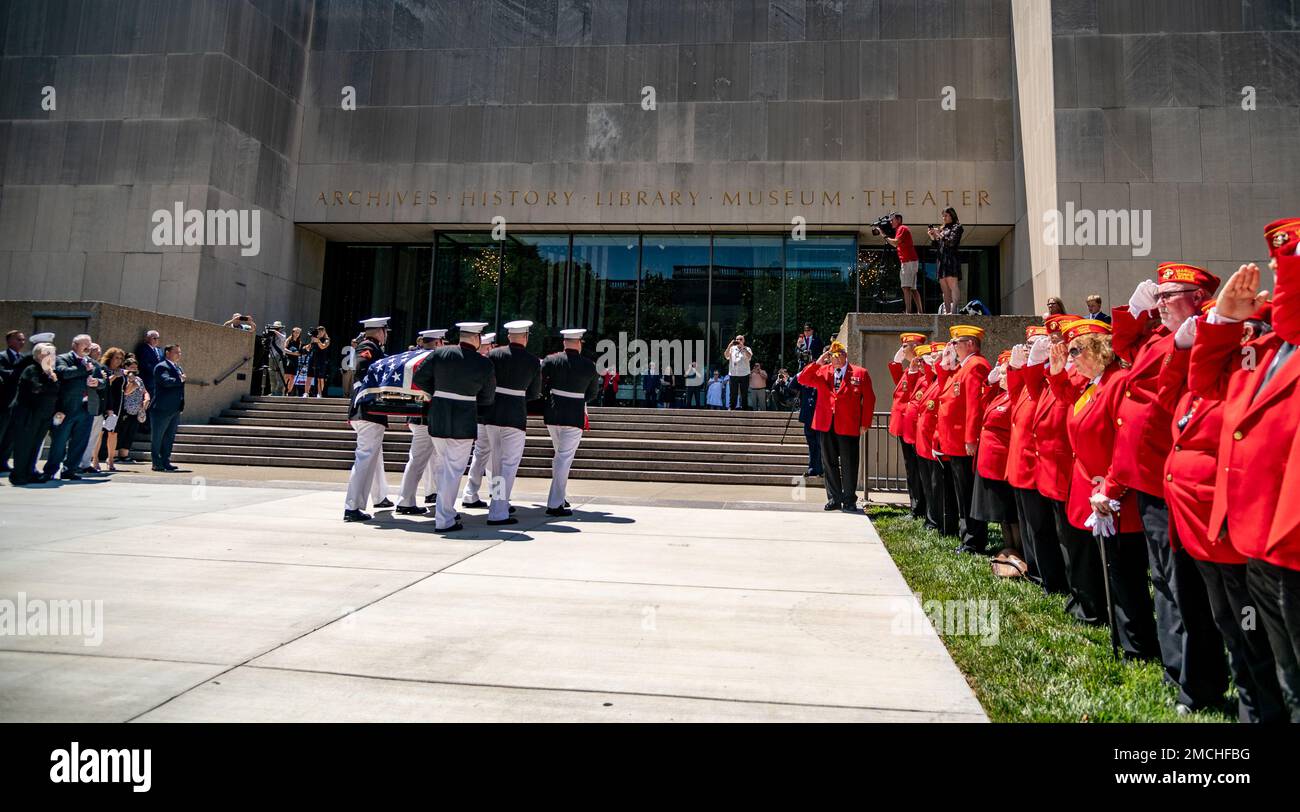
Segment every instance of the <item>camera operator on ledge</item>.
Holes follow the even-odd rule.
[[[886,237],[886,241],[896,249],[900,263],[900,279],[905,313],[923,313],[923,306],[917,283],[919,260],[909,228],[903,224],[903,219],[900,213],[894,212],[889,215],[890,222],[894,229],[894,235]]]

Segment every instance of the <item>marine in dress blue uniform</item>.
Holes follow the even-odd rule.
[[[488,515],[488,525],[514,524],[517,520],[511,517],[510,497],[525,446],[527,421],[527,402],[541,397],[541,360],[526,349],[531,321],[519,320],[504,325],[508,335],[508,343],[489,352],[488,357],[493,364],[497,383],[495,399],[484,415],[479,437],[487,436],[490,449],[488,468],[493,474],[490,509]]]
[[[421,416],[408,417],[407,428],[412,435],[407,464],[403,473],[396,513],[422,515],[428,510],[416,503],[417,491],[421,480],[425,481],[426,503],[436,502],[436,482],[438,459],[434,451],[434,445]],[[446,329],[430,329],[419,332],[418,348],[427,351],[433,351],[445,345]]]
[[[594,362],[581,354],[584,327],[561,330],[564,341],[564,350],[546,357],[541,366],[542,392],[546,402],[544,418],[554,449],[552,480],[547,503],[546,515],[559,516],[573,515],[566,506],[567,479],[586,423],[586,404],[594,400],[599,392],[599,378]]]
[[[345,521],[364,521],[372,518],[361,509],[367,505],[376,477],[382,477],[382,443],[388,420],[386,415],[371,413],[368,406],[359,402],[358,394],[370,365],[384,357],[384,345],[387,341],[389,317],[376,317],[360,321],[366,332],[356,348],[356,381],[349,409],[349,424],[356,434],[357,440],[354,464],[350,472],[344,515]]]
[[[488,473],[491,454],[491,439],[484,430],[484,410],[480,410],[478,417],[478,431],[473,450],[466,487],[462,495],[462,508],[485,508],[489,505],[481,499],[479,492],[484,475]],[[485,357],[496,347],[496,333],[483,333],[480,340],[479,354]],[[499,472],[495,469],[490,469],[491,477],[496,477]]]

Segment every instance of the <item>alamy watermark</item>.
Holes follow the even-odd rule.
[[[630,340],[626,332],[619,332],[617,341],[608,338],[598,341],[596,347],[596,365],[598,370],[613,370],[621,374],[636,375],[650,373],[652,363],[658,372],[672,371],[678,374],[684,374],[693,362],[702,371],[707,364],[703,340],[674,339]]]
[[[982,646],[992,646],[998,643],[1000,635],[1000,609],[998,601],[986,599],[944,600],[923,600],[920,593],[915,593],[915,600],[903,598],[894,601],[891,634],[905,636],[928,633],[931,628],[943,636],[976,636]]]
[[[239,246],[242,257],[254,256],[260,253],[260,209],[212,209],[204,211],[195,209],[186,210],[182,202],[176,202],[172,210],[160,209],[153,212],[151,220],[155,225],[151,234],[154,246]]]
[[[1151,253],[1152,229],[1152,212],[1148,209],[1137,210],[1113,209],[1099,210],[1075,208],[1073,201],[1068,201],[1064,212],[1053,209],[1043,213],[1043,238],[1046,244],[1058,246],[1131,246],[1132,256],[1147,257]]]
[[[86,647],[97,647],[103,643],[103,600],[57,600],[29,599],[25,592],[19,592],[16,600],[0,599],[0,637],[81,637]]]

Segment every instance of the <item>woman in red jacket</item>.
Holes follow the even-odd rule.
[[[921,369],[924,365],[916,360],[915,349],[927,339],[924,334],[912,332],[900,333],[901,345],[889,367],[895,386],[893,394],[888,432],[899,439],[899,443],[904,462],[911,514],[916,518],[924,518],[926,507],[920,472],[913,445],[904,438],[903,415],[912,392],[924,379]]]
[[[1011,351],[1003,351],[998,358],[996,366],[989,372],[988,381],[992,388],[986,398],[975,466],[975,481],[972,500],[972,515],[979,520],[1001,523],[1005,545],[1021,550],[1022,546],[1013,491],[1007,480],[1008,457],[1011,427],[1011,401],[1006,374]]]
[[[919,400],[915,448],[925,476],[929,478],[930,486],[927,509],[928,522],[943,535],[955,536],[957,532],[957,508],[955,488],[950,477],[945,475],[945,468],[937,458],[937,442],[938,398],[950,373],[940,362],[940,358],[947,344],[937,343],[930,346],[926,361],[934,376],[932,382],[923,391]]]
[[[1195,395],[1188,384],[1191,350],[1195,326],[1177,332],[1172,353],[1159,374],[1158,397],[1172,413],[1172,450],[1164,465],[1164,492],[1170,515],[1170,543],[1175,550],[1184,550],[1190,556],[1205,585],[1211,612],[1227,650],[1227,665],[1237,689],[1239,719],[1244,722],[1287,721],[1288,716],[1277,678],[1276,663],[1265,630],[1250,623],[1247,629],[1240,621],[1254,604],[1247,587],[1247,559],[1225,539],[1209,537],[1208,526],[1213,501],[1223,420],[1222,401]],[[1258,318],[1247,322],[1241,344],[1247,344],[1268,321],[1266,313],[1256,313]],[[1202,306],[1203,315],[1215,304],[1212,299]]]
[[[1067,503],[1070,533],[1065,542],[1072,573],[1099,565],[1098,543],[1105,546],[1105,576],[1109,589],[1113,637],[1127,659],[1159,658],[1142,523],[1135,493],[1109,477],[1114,452],[1119,402],[1122,398],[1126,373],[1110,346],[1110,325],[1097,320],[1081,319],[1064,325],[1065,344],[1053,345],[1048,379],[1058,398],[1066,403],[1074,391],[1065,374],[1066,351],[1087,384],[1069,408],[1067,430],[1075,455]],[[1090,598],[1105,612],[1105,592],[1096,590]]]

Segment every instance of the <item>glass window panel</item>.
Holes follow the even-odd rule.
[[[855,236],[823,235],[810,235],[804,240],[786,239],[786,287],[785,334],[788,339],[784,348],[783,365],[793,372],[797,371],[794,343],[804,323],[811,323],[823,343],[840,328],[846,314],[856,311],[857,246]]]
[[[782,343],[781,319],[782,261],[782,237],[758,235],[716,235],[713,248],[712,302],[709,359],[721,368],[723,351],[736,335],[742,334],[753,351],[753,361],[761,364],[770,372],[780,366]]]
[[[709,282],[709,258],[710,238],[706,235],[683,235],[645,234],[642,241],[642,264],[638,324],[638,338],[654,347],[653,342],[675,342],[680,356],[691,355],[693,359],[700,342],[705,342],[704,351],[707,355],[707,334]],[[681,370],[673,369],[674,374],[679,375]]]
[[[533,321],[528,347],[534,354],[543,354],[558,348],[557,331],[563,327],[564,287],[568,264],[569,238],[567,234],[522,234],[507,238],[504,251],[499,319],[489,330],[498,332],[498,343],[506,342],[502,323],[524,318]]]
[[[461,321],[481,321],[496,322],[497,294],[499,271],[499,243],[492,240],[488,233],[460,233],[456,234],[439,234],[435,262],[433,285],[433,315],[431,327],[448,328]]]
[[[595,356],[599,355],[597,347],[602,340],[609,339],[616,346],[627,346],[636,337],[637,287],[637,271],[640,248],[638,234],[575,234],[573,238],[572,261],[569,277],[569,299],[565,326],[587,327],[586,351]],[[617,395],[620,401],[631,401],[635,396],[634,380],[627,376]],[[617,369],[621,375],[626,375],[627,369]]]

